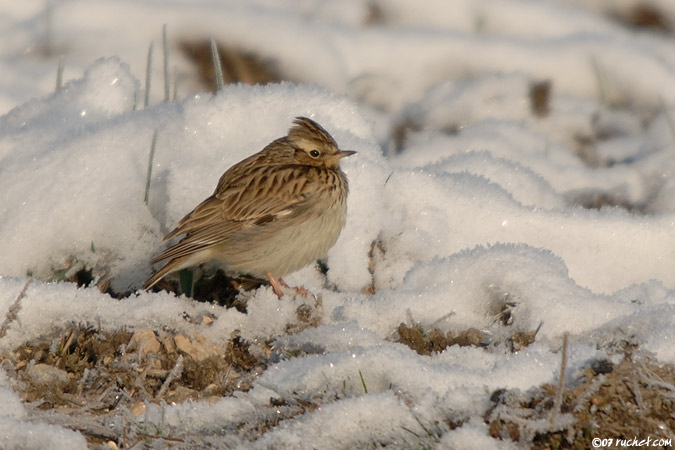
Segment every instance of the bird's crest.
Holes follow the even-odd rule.
[[[288,136],[291,141],[300,142],[304,140],[318,141],[327,146],[331,146],[337,148],[337,144],[331,135],[320,125],[311,119],[304,117],[297,117],[294,121],[294,126],[289,129]]]

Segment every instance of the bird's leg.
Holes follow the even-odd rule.
[[[272,272],[267,272],[267,275],[275,293],[280,300],[283,295],[279,286],[280,283],[277,283],[277,281],[271,273]],[[287,287],[286,283],[282,281],[284,280],[279,279],[279,280],[283,286]]]

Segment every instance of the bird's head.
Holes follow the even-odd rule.
[[[322,127],[317,123],[310,119],[303,117],[297,117],[294,122],[294,126],[288,131],[287,141],[293,150],[293,159],[296,164],[308,165],[321,167],[334,168],[338,168],[340,159],[347,157],[356,153],[355,151],[347,150],[340,150],[331,135]]]

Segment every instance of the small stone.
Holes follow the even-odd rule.
[[[167,378],[169,371],[159,368],[151,368],[146,371],[147,376],[154,378],[163,380]]]
[[[516,352],[522,350],[528,346],[535,342],[536,336],[538,330],[534,330],[530,331],[519,331],[513,334],[511,338],[512,347],[512,351]]]
[[[63,370],[47,364],[35,364],[30,370],[30,375],[37,384],[66,384],[71,380],[67,372]]]
[[[202,325],[207,326],[209,326],[213,324],[214,323],[214,319],[210,316],[206,315],[202,317]]]
[[[136,348],[140,356],[143,358],[151,353],[157,353],[161,350],[161,345],[154,332],[150,330],[144,331],[138,331],[133,334],[130,341],[131,345]]]
[[[136,418],[137,418],[146,412],[146,406],[145,402],[139,401],[132,405],[130,409],[131,414]]]
[[[457,336],[455,340],[455,344],[463,347],[467,346],[478,347],[482,346],[483,342],[485,342],[487,338],[485,334],[481,331],[477,329],[472,327],[462,332]]]
[[[210,357],[218,355],[218,347],[209,343],[207,339],[202,335],[196,332],[192,335],[192,339],[182,334],[175,335],[174,341],[178,350],[197,361],[201,361]]]
[[[166,402],[170,404],[176,404],[183,403],[190,399],[194,399],[196,395],[197,395],[195,391],[182,385],[178,385],[171,388],[162,399]],[[200,401],[204,401],[201,398]]]
[[[167,353],[167,354],[171,354],[175,353],[176,349],[176,344],[175,346],[174,341],[171,336],[166,334],[167,333],[162,333],[159,338],[161,343],[164,347]]]
[[[156,358],[153,358],[148,361],[147,362],[146,367],[150,370],[160,370],[162,367],[162,363],[160,359]]]
[[[610,360],[606,359],[597,359],[591,363],[591,368],[595,375],[611,373],[614,369],[614,364]]]

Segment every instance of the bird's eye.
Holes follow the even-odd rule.
[[[320,156],[320,152],[316,149],[314,149],[310,151],[309,154],[312,158],[318,158]]]

